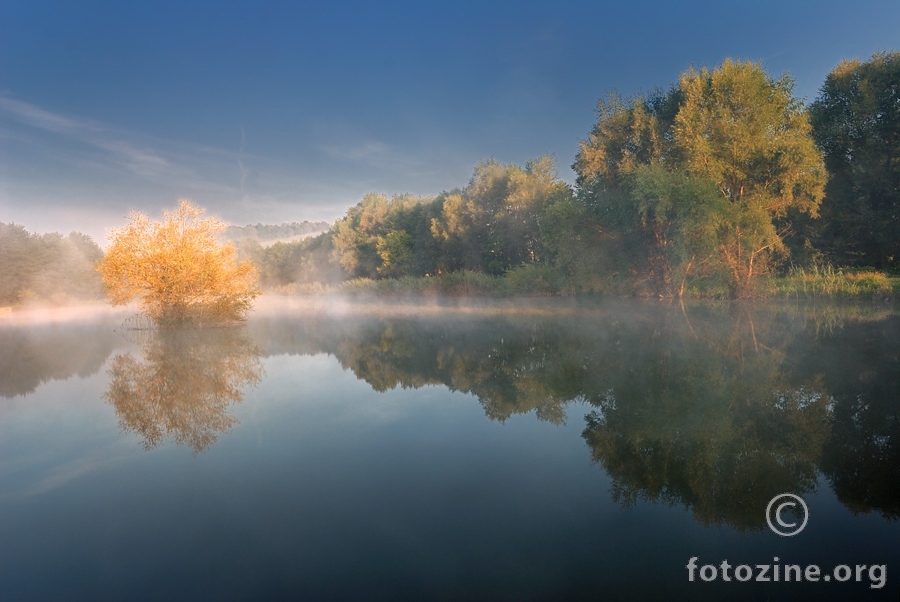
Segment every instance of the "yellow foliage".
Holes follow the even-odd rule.
[[[112,242],[98,268],[108,289],[112,305],[123,305],[138,297],[143,310],[158,323],[167,324],[191,321],[218,322],[243,319],[258,293],[256,269],[249,261],[238,261],[234,247],[218,244],[214,235],[225,229],[226,224],[215,218],[203,217],[204,209],[195,206],[188,200],[181,199],[178,208],[172,211],[165,211],[162,222],[151,220],[141,212],[131,211],[128,225],[110,231],[109,237]]]

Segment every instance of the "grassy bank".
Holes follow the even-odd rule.
[[[376,280],[363,278],[350,280],[336,285],[312,284],[292,284],[276,288],[269,292],[286,295],[315,295],[332,294],[354,297],[365,296],[388,297],[420,296],[469,297],[533,297],[574,296],[580,288],[560,271],[551,267],[530,266],[513,270],[502,276],[493,276],[476,272],[460,272],[430,277],[408,277]],[[845,270],[828,266],[823,268],[791,268],[787,274],[762,279],[757,283],[756,296],[760,298],[783,299],[864,299],[882,300],[893,299],[900,295],[900,278],[872,270]],[[702,287],[695,286],[686,288],[687,297],[699,299],[727,299],[727,288],[710,286]],[[629,296],[625,290],[617,294],[610,290],[611,296]]]
[[[783,299],[809,299],[814,298],[886,300],[895,298],[900,291],[900,277],[890,276],[885,273],[868,269],[844,269],[827,266],[810,268],[792,267],[785,276],[773,277],[759,283],[759,293],[760,297]]]

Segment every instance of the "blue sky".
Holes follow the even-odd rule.
[[[813,100],[827,73],[843,58],[866,58],[878,50],[900,49],[900,2],[741,2],[439,3],[53,2],[7,0],[0,4],[0,222],[14,221],[36,231],[86,231],[101,243],[105,228],[122,225],[129,208],[154,214],[187,196],[232,224],[335,219],[368,192],[433,194],[467,183],[475,163],[490,157],[519,164],[546,153],[556,154],[562,178],[574,181],[570,167],[580,140],[592,128],[596,100],[613,88],[625,96],[670,84],[687,66],[716,65],[727,57],[758,60],[775,76],[787,70],[796,80],[796,95]]]

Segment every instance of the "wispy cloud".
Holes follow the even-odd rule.
[[[233,192],[236,187],[224,185],[222,181],[205,177],[196,171],[193,165],[215,164],[219,171],[227,171],[227,162],[233,161],[233,156],[220,150],[201,146],[175,145],[94,121],[58,114],[16,99],[0,96],[0,113],[8,125],[19,132],[6,131],[7,136],[13,135],[36,146],[48,146],[47,141],[27,132],[49,134],[55,136],[49,143],[54,155],[63,158],[73,165],[83,165],[86,160],[96,165],[119,170],[155,183]],[[65,147],[59,144],[61,138],[77,146]],[[85,150],[89,150],[90,158],[85,156]]]
[[[17,118],[23,122],[38,128],[59,133],[74,133],[80,131],[99,131],[99,128],[84,121],[68,118],[39,108],[24,102],[0,96],[0,110]]]
[[[466,179],[471,165],[468,158],[457,156],[451,143],[404,148],[345,122],[322,120],[299,141],[243,128],[234,130],[233,148],[215,148],[186,138],[192,131],[175,140],[45,108],[0,92],[0,215],[36,231],[83,231],[100,241],[105,239],[105,227],[118,224],[132,207],[154,214],[180,196],[195,199],[215,215],[233,223],[247,223],[334,219],[370,190],[432,194]],[[267,148],[277,148],[279,152],[266,152]]]
[[[121,140],[95,141],[98,147],[108,151],[123,165],[136,175],[148,178],[154,178],[164,175],[173,168],[171,163],[150,149],[138,148]]]

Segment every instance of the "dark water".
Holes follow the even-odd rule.
[[[815,305],[550,304],[468,308],[271,307],[257,312],[244,327],[171,332],[124,331],[121,315],[48,323],[0,323],[0,600],[162,600],[361,599],[795,600],[898,599],[900,578],[900,318],[890,307]],[[807,528],[793,537],[779,537],[766,525],[766,506],[781,492],[804,498],[809,510]],[[784,565],[814,565],[830,577],[838,564],[851,567],[848,581],[783,582]],[[723,581],[721,562],[754,567],[750,582]],[[780,581],[757,582],[758,564],[779,565]],[[702,565],[716,565],[716,581],[701,580]],[[693,583],[685,565],[697,556]],[[786,510],[785,523],[803,519]]]

